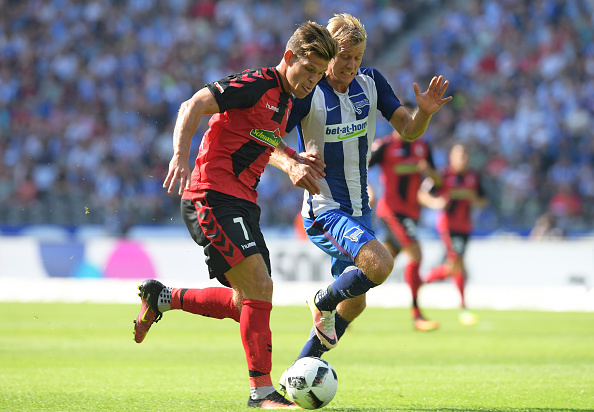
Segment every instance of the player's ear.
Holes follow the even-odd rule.
[[[288,66],[292,65],[292,64],[295,60],[297,56],[290,50],[286,50],[284,54],[283,58],[285,62]]]

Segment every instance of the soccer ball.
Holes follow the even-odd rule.
[[[316,357],[305,357],[297,360],[289,367],[285,373],[285,384],[288,397],[296,404],[302,408],[307,409],[316,409],[321,408],[329,403],[336,394],[338,381],[336,372],[330,364],[326,361]]]

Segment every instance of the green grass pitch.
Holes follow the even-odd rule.
[[[368,308],[347,332],[337,348],[324,356],[337,370],[339,381],[337,396],[324,410],[331,411],[494,411],[594,411],[594,313],[568,313],[501,311],[477,311],[481,321],[475,327],[463,327],[457,321],[457,312],[450,310],[427,310],[427,314],[441,322],[441,330],[427,333],[413,331],[406,309]],[[251,410],[245,407],[249,393],[246,365],[237,324],[231,320],[209,319],[177,311],[166,313],[162,321],[153,326],[144,343],[137,344],[132,341],[132,321],[138,313],[139,305],[28,303],[0,303],[0,411],[232,411]],[[275,307],[272,312],[273,350],[273,379],[276,383],[283,370],[292,363],[309,332],[311,321],[308,309],[303,307]]]

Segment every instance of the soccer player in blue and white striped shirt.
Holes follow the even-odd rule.
[[[340,42],[339,55],[331,61],[325,76],[308,96],[295,102],[287,127],[287,132],[297,127],[300,152],[307,152],[290,159],[291,150],[280,145],[272,159],[272,164],[286,171],[293,161],[304,163],[304,157],[324,167],[325,176],[317,181],[320,193],[314,194],[305,190],[302,211],[303,222],[309,238],[319,247],[331,256],[333,282],[325,289],[319,290],[308,302],[313,315],[314,325],[309,339],[302,350],[300,356],[320,356],[329,349],[335,347],[346,328],[366,307],[365,295],[368,290],[384,282],[393,269],[393,258],[374,234],[371,223],[371,211],[367,189],[368,179],[368,165],[378,112],[408,141],[414,141],[423,135],[433,114],[453,97],[442,98],[449,83],[440,76],[432,79],[427,90],[422,94],[417,83],[413,85],[418,108],[412,114],[403,107],[385,78],[376,69],[360,67],[367,40],[365,28],[357,18],[343,12],[331,18],[327,26],[332,36]],[[317,158],[310,157],[312,152],[317,153]]]

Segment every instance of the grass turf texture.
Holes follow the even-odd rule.
[[[425,333],[413,331],[407,309],[368,308],[342,339],[338,348],[324,356],[337,370],[339,381],[337,396],[324,410],[332,411],[594,411],[594,314],[501,311],[476,311],[481,320],[475,327],[463,327],[457,321],[457,311],[428,309],[427,314],[441,322],[440,331]],[[246,365],[237,324],[230,320],[209,319],[177,311],[166,313],[162,321],[155,325],[141,345],[132,341],[132,321],[138,313],[139,305],[12,303],[0,303],[0,411],[168,411],[191,410],[220,411],[254,410],[245,407],[249,393]],[[304,307],[275,307],[272,312],[273,348],[273,380],[276,384],[283,370],[291,364],[309,332],[311,323],[309,311]]]

